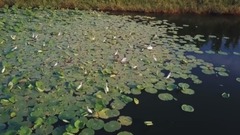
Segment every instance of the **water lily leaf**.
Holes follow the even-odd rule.
[[[182,110],[186,112],[194,112],[194,109],[191,105],[183,104],[181,107]]]
[[[240,82],[240,77],[238,77],[237,79],[236,77],[236,81]]]
[[[118,135],[134,135],[130,132],[126,131],[122,131],[117,134]]]
[[[227,52],[219,51],[218,54],[223,55],[228,55],[228,53]]]
[[[221,76],[222,76],[226,77],[230,75],[229,74],[225,72],[220,71],[220,72],[217,73]]]
[[[222,72],[226,72],[226,69],[223,67],[215,67],[214,69],[217,71]]]
[[[100,119],[93,118],[89,120],[88,120],[87,124],[86,124],[88,128],[90,128],[96,130],[101,130],[99,129],[103,128],[104,124],[104,121]]]
[[[18,134],[21,135],[31,135],[32,131],[29,127],[23,126],[18,130]]]
[[[112,121],[105,123],[104,128],[105,131],[110,132],[114,132],[120,129],[121,128],[121,124],[119,122],[112,120]]]
[[[111,103],[111,107],[114,109],[119,109],[117,110],[123,109],[126,104],[127,103],[125,103],[122,101],[118,99],[116,99]]]
[[[94,135],[95,133],[96,132],[92,129],[88,128],[84,128],[80,133],[79,135]]]
[[[233,52],[234,55],[239,55],[240,57],[240,53],[238,52]]]
[[[106,111],[111,110],[109,108],[105,108],[101,110],[102,111],[97,112],[97,116],[103,119],[108,119],[109,117],[106,113]]]
[[[215,73],[215,71],[211,69],[204,69],[201,71],[205,74],[210,75]]]
[[[141,94],[141,90],[133,88],[132,90],[131,88],[131,93],[135,95],[140,95]]]
[[[143,85],[137,85],[137,89],[141,90],[145,88]]]
[[[5,99],[1,99],[0,102],[3,106],[7,106],[11,104],[11,102],[9,100]]]
[[[181,91],[183,94],[192,95],[196,92],[195,91],[191,89],[187,88],[183,89]]]
[[[135,104],[138,105],[139,104],[139,100],[136,98],[133,99]]]
[[[51,125],[57,122],[58,120],[59,119],[55,116],[51,116],[47,118],[45,122],[49,125]]]
[[[151,94],[156,94],[158,92],[157,89],[153,88],[145,88],[145,91]]]
[[[125,104],[132,102],[134,100],[130,97],[125,95],[121,95],[120,98]]]
[[[222,97],[225,98],[229,98],[230,96],[230,94],[225,92],[223,94],[222,92]]]
[[[171,91],[177,88],[178,86],[174,84],[171,84],[167,85],[167,90],[170,91]]]
[[[11,112],[10,115],[11,118],[16,117],[16,112]]]
[[[205,51],[207,54],[215,54],[215,52],[211,50]]]
[[[169,101],[174,99],[175,98],[171,95],[173,94],[165,93],[160,93],[158,96],[159,99],[163,101]]]
[[[44,83],[41,81],[36,81],[35,86],[36,84],[37,89],[39,92],[43,92],[44,90]]]
[[[79,132],[79,128],[74,126],[70,124],[69,124],[66,129],[67,132],[71,133],[75,133]]]
[[[35,129],[42,125],[44,121],[42,118],[37,118],[37,119],[34,123],[34,127],[33,128]]]
[[[81,129],[85,126],[85,122],[81,120],[76,120],[74,123],[74,127]]]
[[[107,116],[110,117],[116,117],[120,115],[120,112],[118,110],[114,109],[110,109],[106,111]]]
[[[148,126],[152,126],[153,124],[153,122],[151,121],[144,121],[144,124]]]
[[[128,116],[121,116],[118,118],[118,122],[119,121],[121,125],[128,126],[132,124],[132,118]]]
[[[189,88],[189,84],[185,83],[178,83],[178,86],[182,88],[182,89],[186,89]]]

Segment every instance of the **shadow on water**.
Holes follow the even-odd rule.
[[[199,85],[195,85],[189,80],[177,80],[191,84],[191,88],[195,90],[195,95],[191,96],[184,95],[176,91],[174,96],[178,97],[178,101],[163,102],[158,99],[157,95],[152,95],[144,92],[138,96],[133,96],[139,99],[140,103],[138,106],[133,103],[128,104],[121,112],[122,115],[130,115],[133,119],[133,124],[129,127],[123,127],[123,130],[129,131],[136,135],[158,135],[163,134],[167,135],[178,134],[192,135],[201,134],[223,134],[227,135],[240,134],[239,128],[240,122],[240,108],[238,107],[240,102],[240,84],[236,82],[236,78],[240,76],[240,56],[233,55],[233,52],[240,52],[240,18],[233,16],[199,16],[189,15],[185,16],[181,15],[158,15],[157,19],[166,20],[170,23],[175,23],[177,26],[190,25],[179,31],[178,35],[190,35],[194,37],[196,34],[204,35],[205,42],[197,42],[196,45],[203,51],[211,50],[216,52],[223,51],[228,53],[228,55],[212,54],[190,54],[218,66],[225,65],[226,69],[230,71],[229,77],[220,77],[216,75],[204,75],[199,69],[195,69],[193,73],[199,76],[203,83]],[[195,110],[193,113],[188,113],[181,110],[181,105],[185,103],[189,103],[194,106]],[[231,94],[230,98],[225,99],[220,95],[224,92],[227,92]],[[154,126],[146,126],[143,121],[153,121]],[[217,38],[210,38],[209,35],[215,35]]]

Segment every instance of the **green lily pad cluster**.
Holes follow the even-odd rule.
[[[197,85],[203,82],[193,73],[193,69],[200,67],[204,73],[211,74],[216,72],[220,76],[228,76],[228,71],[223,67],[216,67],[210,63],[206,62],[191,55],[186,52],[203,53],[195,45],[195,41],[199,41],[203,42],[204,38],[200,35],[193,37],[188,35],[182,36],[178,36],[177,31],[184,28],[172,24],[165,20],[155,20],[151,18],[143,16],[137,16],[133,18],[130,16],[119,16],[93,11],[85,11],[62,9],[64,10],[36,9],[19,9],[14,7],[0,9],[0,105],[0,129],[1,133],[26,135],[27,134],[72,134],[91,135],[96,133],[100,130],[121,135],[132,135],[127,131],[120,131],[122,126],[130,126],[134,121],[128,116],[122,116],[120,112],[128,103],[133,102],[137,105],[142,103],[133,95],[138,95],[144,92],[158,95],[159,99],[164,101],[177,100],[177,97],[173,97],[173,92],[180,89],[183,94],[191,95],[195,93],[187,83],[176,81],[188,79]],[[194,112],[190,106],[184,105],[182,109],[188,112]],[[152,23],[138,23],[137,19],[147,20],[150,19]]]

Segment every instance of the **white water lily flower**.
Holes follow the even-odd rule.
[[[125,63],[127,60],[127,58],[125,56],[121,61],[121,63]]]
[[[10,36],[12,40],[15,40],[16,39],[16,35],[12,35]]]
[[[87,110],[89,113],[93,113],[93,109],[92,111],[87,105]]]
[[[106,81],[104,92],[105,90],[106,95],[109,91],[108,83]]]
[[[157,59],[155,55],[153,55],[154,62],[155,61],[157,61]]]
[[[136,65],[131,68],[136,69],[137,69],[137,66]]]
[[[126,55],[125,54],[123,59],[122,57],[121,63],[126,63],[127,61]]]
[[[78,90],[82,87],[83,83],[81,82],[80,81],[80,85],[75,89]]]
[[[156,33],[153,37],[153,41],[154,40],[158,39],[158,35]]]
[[[56,66],[58,65],[58,62],[57,62],[53,65]]]
[[[147,48],[148,50],[152,50],[153,48],[151,45],[151,43]]]
[[[169,79],[171,75],[171,73],[170,71],[166,78],[167,79]]]
[[[34,33],[33,32],[32,37],[33,39],[37,39],[38,37],[38,35]]]
[[[6,68],[5,67],[4,65],[1,71],[1,73],[4,73]]]
[[[118,55],[118,49],[114,54],[115,56]]]
[[[10,50],[13,51],[17,49],[18,47],[16,45],[15,47]]]

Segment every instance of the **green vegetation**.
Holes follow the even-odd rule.
[[[170,13],[199,13],[197,14],[205,13],[209,13],[232,14],[240,14],[240,0],[0,0],[0,8],[7,4],[11,6],[14,5],[21,7],[50,7],[59,9],[62,8],[68,8],[72,9],[76,8],[81,9],[108,10],[121,11],[132,11],[147,12]]]
[[[198,34],[193,36],[179,34],[180,29],[186,29],[187,25],[179,26],[166,20],[157,20],[156,18],[147,16],[134,16],[112,15],[100,12],[92,11],[70,10],[66,9],[62,10],[40,9],[22,9],[14,7],[8,8],[0,8],[0,111],[0,133],[8,135],[9,134],[29,135],[34,134],[73,135],[77,134],[84,135],[93,135],[103,131],[114,134],[125,135],[133,134],[125,130],[125,126],[131,126],[136,121],[126,114],[122,114],[121,110],[128,104],[133,103],[140,106],[143,101],[135,97],[144,92],[156,95],[162,103],[169,102],[173,103],[181,101],[182,96],[190,96],[196,93],[191,85],[200,84],[206,80],[200,80],[194,69],[202,70],[202,73],[208,75],[215,75],[219,77],[226,78],[231,75],[225,65],[217,66],[196,57],[190,54],[206,54],[196,46],[197,42],[206,42],[206,36]],[[192,104],[187,102],[178,108],[186,112],[195,112]],[[147,121],[141,121],[147,126],[152,126],[153,122],[149,120]],[[230,93],[223,93],[222,98],[230,98]],[[226,55],[230,54],[222,51],[216,55]],[[215,34],[211,38],[219,38]],[[238,55],[237,51],[231,54]],[[239,76],[235,81],[240,81]]]

